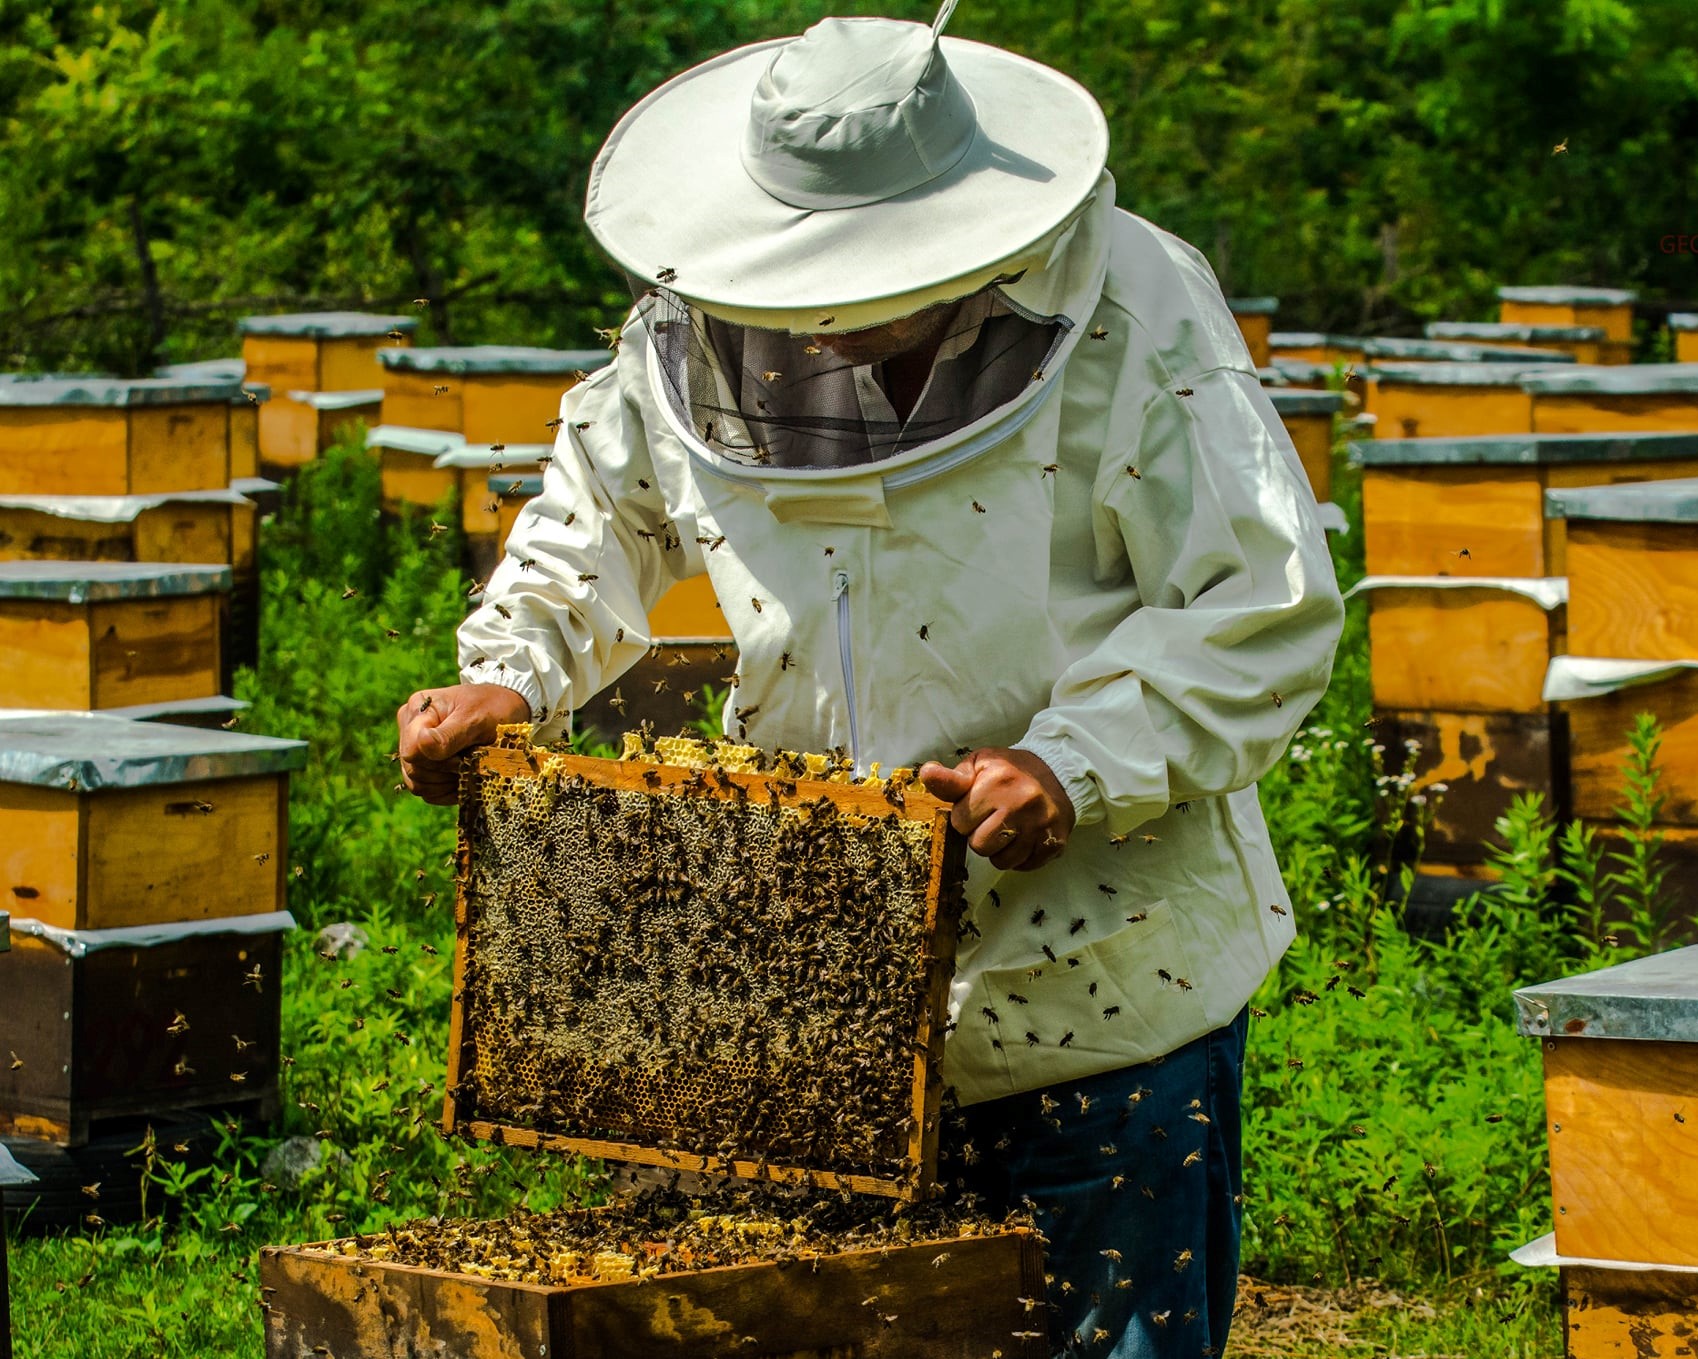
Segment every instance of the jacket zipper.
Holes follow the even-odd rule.
[[[840,656],[848,708],[851,757],[857,772],[861,767],[856,700],[852,655],[850,602],[847,593],[851,578],[846,570],[838,569],[833,575],[832,597],[835,602]]]

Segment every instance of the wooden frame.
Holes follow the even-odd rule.
[[[335,1245],[261,1249],[258,1269],[265,1298],[266,1359],[299,1359],[306,1355],[365,1356],[449,1353],[458,1359],[714,1359],[736,1351],[783,1359],[948,1359],[999,1352],[1013,1359],[1038,1359],[1049,1352],[1044,1309],[1029,1313],[1021,1300],[1044,1297],[1042,1241],[1030,1230],[1014,1229],[980,1236],[936,1239],[894,1247],[826,1254],[785,1265],[764,1261],[667,1274],[648,1282],[629,1280],[552,1284],[516,1283],[341,1255]]]
[[[520,780],[539,778],[546,762],[551,777],[584,779],[594,786],[618,791],[797,807],[825,797],[841,811],[878,819],[893,815],[930,826],[931,856],[922,927],[931,944],[921,965],[927,1000],[918,1021],[908,1091],[909,1127],[901,1177],[834,1173],[800,1165],[731,1160],[624,1141],[516,1127],[480,1117],[476,1104],[461,1104],[463,1081],[478,1065],[472,1026],[465,1015],[471,908],[465,887],[473,855],[462,818],[459,848],[460,889],[457,894],[454,986],[443,1124],[445,1132],[464,1130],[477,1139],[666,1168],[813,1185],[912,1200],[929,1194],[935,1181],[941,1081],[937,1073],[941,1063],[949,985],[953,970],[956,921],[951,901],[964,871],[964,840],[949,828],[950,806],[911,784],[897,805],[879,788],[804,778],[789,780],[775,774],[724,772],[708,780],[701,770],[634,760],[611,761],[539,751],[525,745],[497,745],[479,749],[463,766],[462,803],[475,799],[478,781],[489,775]]]
[[[1626,659],[1679,660],[1698,658],[1698,524],[1572,519],[1567,522],[1567,567],[1570,584],[1571,644],[1576,654]]]

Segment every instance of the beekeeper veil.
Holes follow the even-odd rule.
[[[592,170],[586,217],[594,234],[634,280],[640,316],[651,334],[655,384],[675,424],[699,452],[747,467],[843,469],[888,462],[967,434],[1038,398],[1095,299],[1105,251],[1098,228],[1112,200],[1103,117],[1088,92],[1057,72],[1002,50],[941,35],[955,3],[948,0],[932,26],[880,19],[827,19],[797,38],[733,50],[675,78],[643,99],[615,128]],[[937,354],[924,388],[903,390],[891,359],[916,344]]]

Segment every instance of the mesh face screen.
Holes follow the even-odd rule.
[[[631,790],[566,778],[506,777],[486,769],[469,777],[462,808],[465,957],[459,1115],[511,1127],[843,1174],[898,1178],[907,1173],[915,1107],[915,1049],[930,1014],[932,949],[926,898],[933,874],[933,821],[847,811],[803,785],[793,806],[761,793],[738,797],[709,796],[710,774],[687,785]]]
[[[651,335],[674,412],[709,450],[736,466],[839,469],[878,463],[948,436],[1013,401],[1043,377],[1047,362],[1068,329],[1064,319],[1028,317],[993,288],[882,328],[811,336],[744,326],[709,317],[662,288],[644,297],[638,308]],[[912,412],[900,419],[886,397],[882,337],[888,329],[909,339],[938,342],[937,360]]]

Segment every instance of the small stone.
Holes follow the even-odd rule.
[[[310,1173],[319,1168],[329,1159],[344,1167],[354,1164],[347,1153],[311,1136],[291,1136],[278,1144],[266,1157],[261,1172],[264,1180],[284,1188],[297,1189]]]
[[[328,954],[340,960],[353,957],[368,947],[369,937],[363,928],[350,922],[335,922],[322,927],[315,940],[315,950],[321,955]]]

